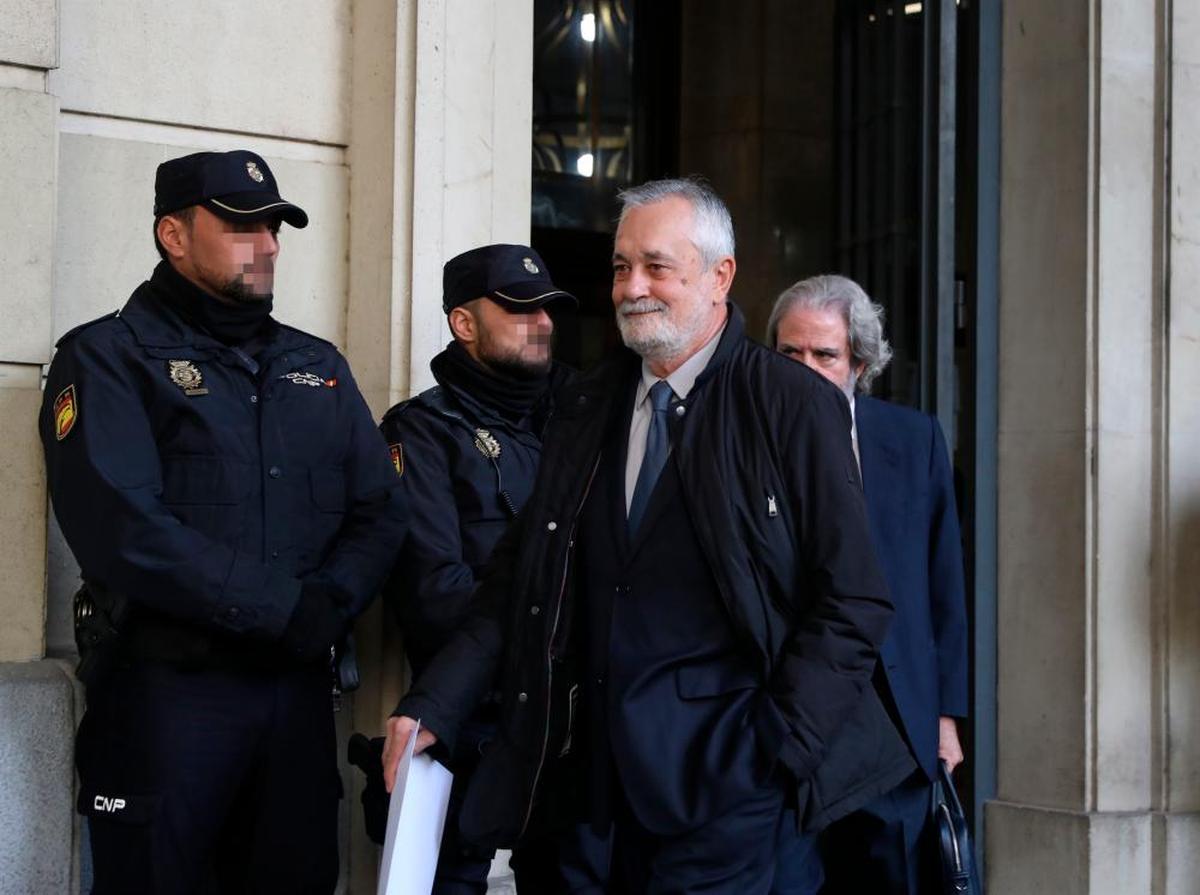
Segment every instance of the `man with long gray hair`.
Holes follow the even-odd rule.
[[[870,681],[891,611],[872,552],[845,400],[831,384],[746,338],[742,314],[727,298],[735,273],[732,221],[723,202],[706,184],[689,179],[652,182],[624,192],[613,254],[613,301],[625,349],[558,395],[534,491],[497,549],[473,603],[473,616],[430,664],[390,721],[384,773],[394,776],[400,752],[421,719],[417,748],[450,740],[499,668],[503,701],[497,739],[481,760],[462,815],[462,830],[482,843],[508,844],[537,830],[583,820],[613,834],[612,892],[767,894],[774,876],[776,843],[787,836],[803,851],[804,895],[817,892],[822,877],[811,831],[896,786],[915,766]]]
[[[872,535],[895,608],[895,620],[882,649],[882,667],[918,770],[900,786],[829,828],[822,843],[829,893],[925,893],[937,886],[923,874],[923,843],[931,786],[940,759],[952,769],[963,759],[955,722],[967,711],[967,649],[963,567],[951,467],[940,427],[934,417],[866,395],[892,355],[882,329],[882,311],[855,282],[842,276],[817,276],[797,283],[779,295],[768,321],[767,342],[773,349],[808,366],[839,386],[851,401],[853,442],[860,464]],[[790,892],[786,881],[798,871],[785,848],[781,853],[777,892]]]

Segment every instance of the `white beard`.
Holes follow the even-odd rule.
[[[644,359],[652,361],[670,360],[683,352],[698,335],[706,322],[701,314],[690,315],[681,326],[672,321],[667,304],[651,297],[626,300],[616,311],[616,321],[624,344]],[[629,317],[634,312],[642,316]],[[656,312],[647,314],[643,313],[648,311]]]

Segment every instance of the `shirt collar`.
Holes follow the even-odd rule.
[[[727,322],[697,351],[678,368],[665,378],[675,395],[681,400],[685,400],[693,388],[697,379],[706,367],[716,351],[722,335],[729,323]],[[635,399],[635,408],[640,406],[647,398],[650,388],[661,379],[651,372],[647,363],[643,360],[641,368],[641,374]]]

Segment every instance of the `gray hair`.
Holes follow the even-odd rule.
[[[705,269],[711,269],[722,257],[734,255],[735,243],[732,219],[726,205],[707,182],[695,175],[683,178],[655,180],[620,191],[616,197],[621,204],[618,228],[630,210],[675,197],[687,200],[693,209],[692,241],[698,250]]]
[[[770,314],[767,326],[767,344],[773,349],[777,348],[779,324],[785,315],[795,309],[808,309],[820,311],[835,309],[841,314],[847,326],[851,355],[854,366],[861,364],[864,368],[857,380],[857,388],[864,393],[868,392],[873,382],[883,371],[892,358],[892,349],[883,335],[883,307],[873,302],[861,287],[851,279],[838,275],[819,275],[797,282],[779,295]]]

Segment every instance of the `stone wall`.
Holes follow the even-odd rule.
[[[36,422],[42,375],[56,338],[74,325],[119,307],[157,261],[151,234],[154,168],[166,158],[201,149],[249,148],[268,158],[285,194],[309,211],[312,225],[301,232],[284,228],[276,292],[277,316],[343,346],[375,414],[427,383],[427,362],[447,338],[440,308],[440,269],[443,258],[479,242],[528,240],[532,13],[530,0],[310,0],[250,5],[231,0],[167,8],[153,0],[0,0],[0,194],[10,201],[0,222],[0,268],[6,285],[0,303],[0,520],[0,615],[0,752],[0,776],[11,782],[0,837],[0,893],[65,893],[79,886],[70,745],[77,718],[75,690],[68,672],[73,654],[69,603],[79,572],[49,515]],[[404,682],[402,647],[377,607],[359,625],[365,683],[339,728],[377,732]],[[343,891],[373,891],[376,854],[359,832],[357,780],[346,773]]]
[[[986,812],[988,879],[991,893],[1179,893],[1195,891],[1200,802],[1197,712],[1200,617],[1196,600],[1200,476],[1192,459],[1200,447],[1200,418],[1193,395],[1200,367],[1196,344],[1200,300],[1193,283],[1200,257],[1196,210],[1200,187],[1195,125],[1200,19],[1193,5],[1142,0],[1097,0],[1083,5],[1011,0],[1004,7],[1003,55],[999,496],[999,793]]]

